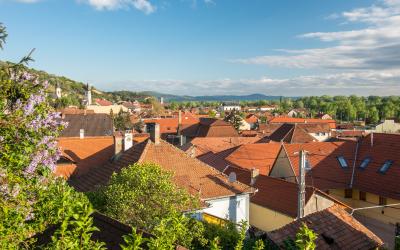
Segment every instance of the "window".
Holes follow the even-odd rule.
[[[342,156],[340,156],[337,158],[342,168],[348,168],[348,165],[346,159]]]
[[[385,174],[393,163],[393,161],[391,160],[387,160],[379,170],[379,171],[381,174]]]
[[[369,157],[365,158],[364,159],[360,165],[359,167],[362,169],[365,169],[371,161],[371,158]]]
[[[366,201],[366,193],[362,191],[359,191],[359,200]]]
[[[352,198],[352,192],[353,194],[352,190],[353,189],[345,189],[345,198]]]
[[[387,199],[383,197],[379,197],[379,205],[387,205]]]

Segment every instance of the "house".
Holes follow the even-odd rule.
[[[114,114],[118,114],[121,110],[124,112],[128,112],[129,110],[125,106],[121,105],[110,105],[106,106],[94,105],[87,105],[86,108],[94,111],[94,113],[101,114],[110,114],[111,112]]]
[[[181,132],[184,136],[190,139],[197,137],[239,137],[239,134],[231,124],[222,120],[217,119],[213,118],[200,118],[199,123],[194,125],[183,128]]]
[[[398,153],[400,149],[400,135],[372,133],[358,141],[320,142],[314,143],[283,145],[277,160],[271,170],[269,175],[278,178],[282,178],[296,183],[299,169],[298,151],[303,150],[308,152],[306,166],[308,170],[306,176],[306,183],[312,185],[326,192],[354,209],[400,203],[400,193],[396,191],[400,189],[400,172],[398,168],[400,157]],[[380,207],[360,210],[356,210],[354,216],[372,231],[378,235],[385,243],[385,247],[392,248],[394,244],[394,236],[400,221],[400,210],[396,206]]]
[[[307,117],[309,115],[309,111],[307,109],[303,108],[296,108],[298,109],[293,109],[288,112],[287,115],[289,117]]]
[[[198,157],[205,154],[210,153],[217,153],[224,150],[242,145],[247,144],[255,143],[260,138],[252,137],[196,137],[189,142],[180,147],[182,150],[193,157]]]
[[[393,120],[385,120],[383,121],[377,125],[375,127],[373,130],[374,132],[383,133],[400,133],[400,123],[397,123]]]
[[[281,228],[268,233],[267,234],[269,240],[277,247],[284,249],[285,243],[288,239],[295,240],[298,232],[303,223],[315,233],[317,234],[317,238],[315,242],[317,249],[367,249],[371,250],[380,248],[383,244],[382,240],[343,209],[338,206],[333,206],[317,212],[312,213]]]
[[[107,114],[82,113],[80,114],[62,114],[62,120],[68,123],[68,126],[61,132],[60,137],[82,137],[91,136],[89,137],[98,136],[110,136],[113,134],[114,130],[113,122],[110,116]]]
[[[329,124],[329,125],[331,129],[335,129],[336,128],[336,124],[335,120],[325,120],[321,119],[303,118],[297,118],[278,116],[280,117],[274,117],[267,122],[270,124],[274,124],[293,123],[308,123],[315,124],[315,123],[319,124],[324,123]]]
[[[320,113],[318,114],[317,114],[316,118],[327,120],[332,120],[333,118],[328,114]]]
[[[220,112],[224,112],[239,111],[241,110],[241,106],[236,104],[224,104],[220,106],[219,109]]]
[[[253,114],[250,114],[246,116],[244,120],[248,125],[249,123],[249,128],[247,129],[241,129],[244,130],[252,130],[257,128],[258,126],[259,120],[257,116]]]
[[[282,124],[279,128],[274,131],[271,135],[263,138],[259,141],[264,143],[269,142],[295,143],[303,143],[314,142],[318,140],[312,136],[308,133],[302,128],[301,128],[300,124]]]
[[[136,100],[133,102],[123,102],[121,103],[124,107],[128,108],[131,112],[136,113],[140,113],[141,111],[141,107],[140,103]]]
[[[102,99],[98,98],[96,99],[95,100],[95,105],[102,106],[111,106],[113,103],[112,102],[105,99]]]
[[[195,158],[190,157],[186,153],[172,145],[160,139],[159,129],[159,125],[154,123],[151,132],[151,138],[140,143],[135,144],[130,147],[122,148],[118,146],[123,138],[116,137],[116,155],[114,161],[110,162],[104,162],[103,166],[92,168],[87,174],[70,178],[69,183],[79,191],[88,191],[95,190],[98,186],[107,184],[112,174],[135,163],[154,163],[160,165],[165,171],[171,171],[176,185],[186,190],[191,194],[199,197],[201,204],[207,205],[196,212],[197,218],[209,220],[229,220],[235,223],[249,220],[249,202],[250,196],[255,190],[251,187],[241,183],[223,174]],[[117,149],[121,149],[119,153]]]
[[[266,106],[261,106],[257,109],[261,112],[268,112],[273,111],[277,109],[277,106],[275,105],[264,105]]]

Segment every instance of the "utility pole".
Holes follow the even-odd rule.
[[[304,217],[305,197],[305,176],[306,156],[306,151],[302,150],[299,153],[299,172],[298,191],[298,211],[297,215],[298,219],[302,218]]]

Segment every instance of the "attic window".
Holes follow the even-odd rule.
[[[362,161],[362,162],[359,167],[362,169],[365,169],[371,161],[371,159],[372,158],[368,157],[366,158]]]
[[[346,159],[342,156],[341,156],[337,157],[337,158],[342,168],[348,168],[348,165]]]
[[[379,171],[381,174],[385,174],[393,163],[393,161],[391,160],[387,160],[379,170]]]

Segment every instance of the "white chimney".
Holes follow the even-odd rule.
[[[133,136],[132,131],[128,130],[126,130],[124,134],[124,151],[125,151],[129,149],[133,146]]]
[[[80,129],[80,139],[84,139],[84,129]]]
[[[298,190],[298,219],[302,218],[304,217],[305,197],[305,174],[306,156],[306,152],[303,150],[302,149],[299,153],[299,171]]]
[[[254,186],[256,182],[256,180],[259,175],[259,169],[254,168],[252,169],[251,170],[251,181],[250,186]]]

